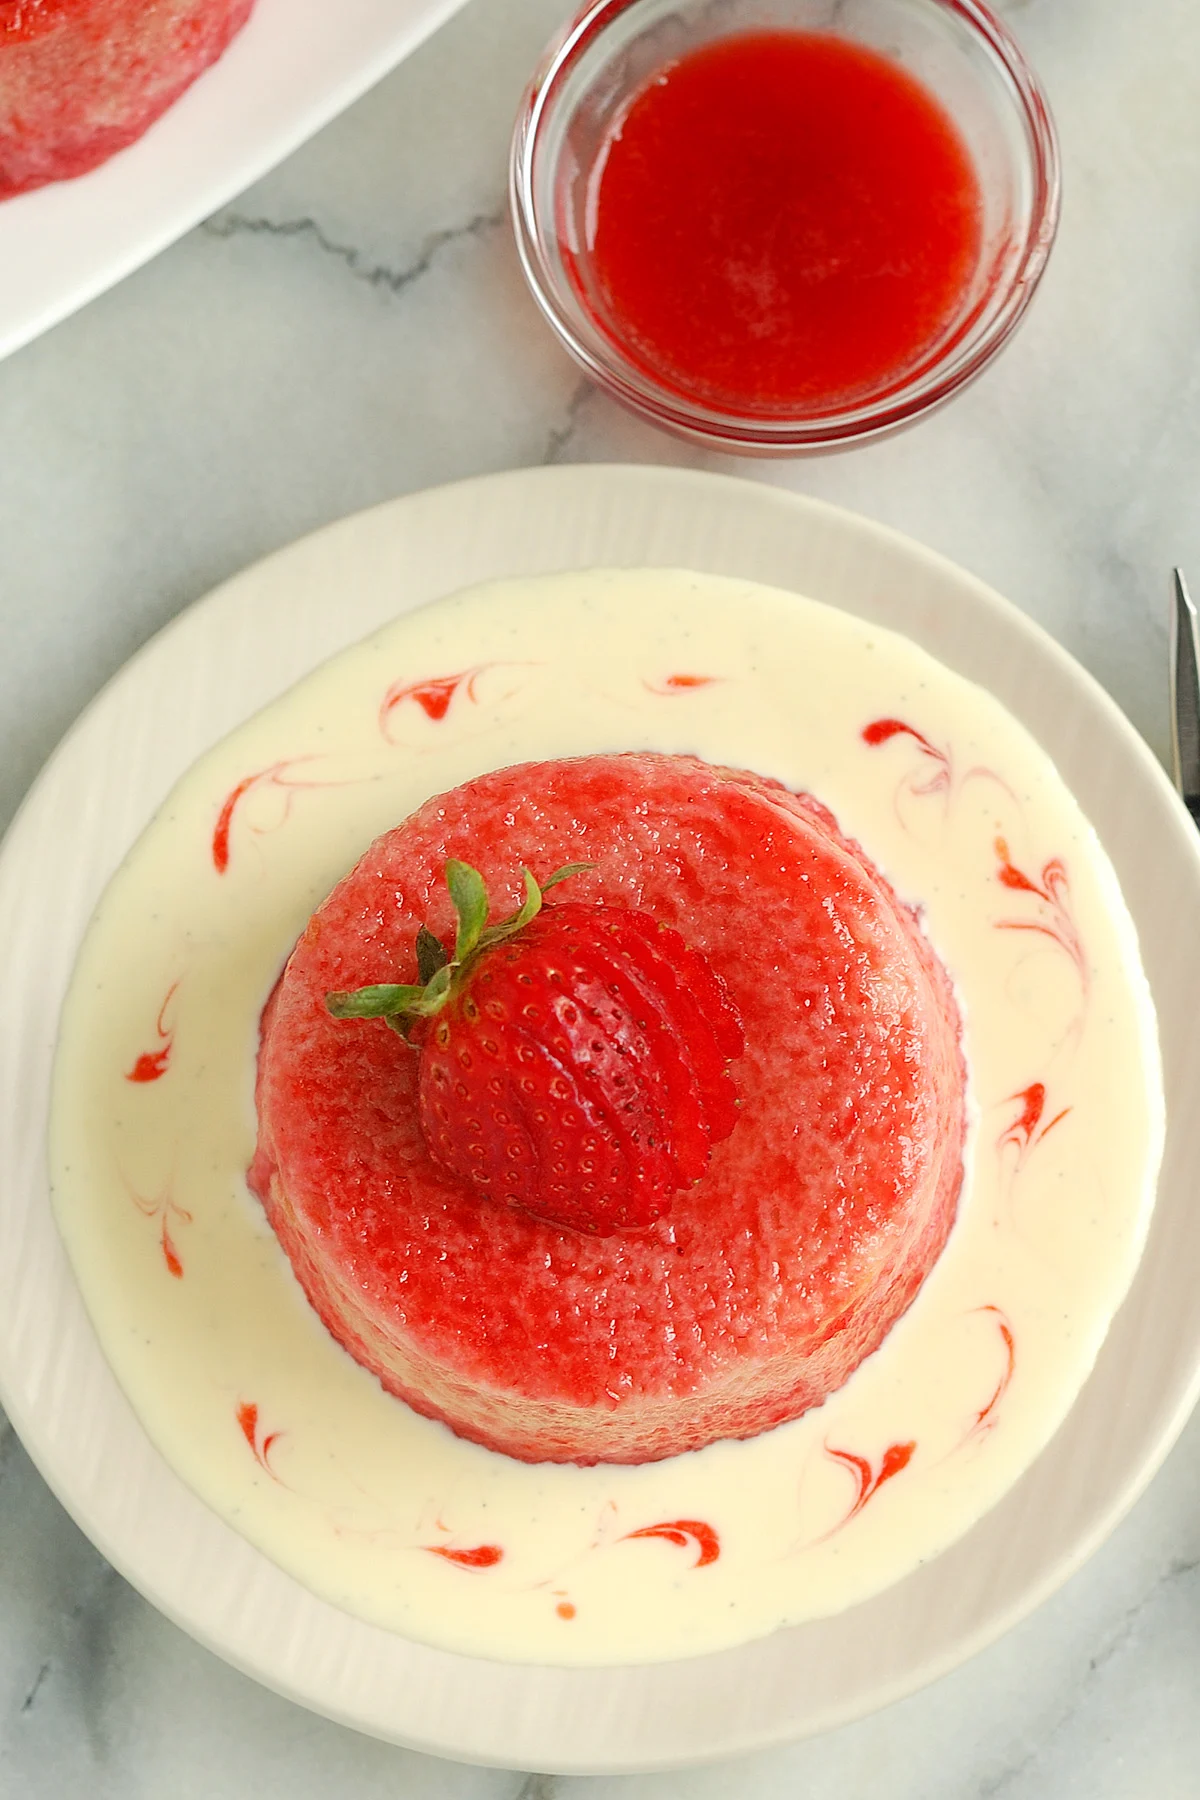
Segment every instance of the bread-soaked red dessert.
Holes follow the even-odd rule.
[[[263,1014],[258,1082],[259,1141],[250,1178],[307,1295],[335,1338],[392,1392],[463,1436],[527,1461],[640,1462],[763,1431],[820,1403],[874,1350],[917,1293],[952,1227],[961,1180],[966,1090],[958,1014],[949,979],[911,912],[823,806],[762,778],[683,757],[636,753],[527,764],[486,775],[431,801],[376,843],[313,916]],[[418,1057],[382,1019],[331,1018],[326,996],[372,983],[417,981],[415,943],[422,922],[453,943],[453,914],[442,878],[451,857],[478,867],[494,902],[520,903],[522,863],[542,879],[566,863],[594,865],[570,878],[570,904],[627,905],[674,929],[717,975],[742,1021],[745,1051],[729,1068],[740,1099],[736,1125],[712,1147],[706,1171],[644,1229],[599,1236],[565,1229],[483,1196],[439,1169],[426,1148],[418,1115]]]
[[[254,0],[0,0],[0,199],[87,172],[136,140],[225,49],[249,16]]]

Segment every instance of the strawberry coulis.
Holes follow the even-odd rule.
[[[761,30],[718,39],[657,70],[636,92],[599,155],[590,183],[588,259],[572,271],[588,309],[646,371],[669,388],[727,410],[760,413],[832,410],[898,383],[932,353],[960,313],[980,257],[980,186],[971,158],[954,124],[934,96],[892,59],[832,34]]]

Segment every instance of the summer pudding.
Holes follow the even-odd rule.
[[[819,805],[759,778],[687,758],[629,754],[517,765],[436,797],[377,843],[314,916],[265,1012],[258,1087],[260,1143],[252,1177],[305,1291],[338,1340],[400,1397],[486,1446],[527,1460],[641,1462],[760,1432],[821,1403],[878,1344],[912,1299],[950,1231],[961,1180],[965,1101],[957,1009],[948,980],[912,914]],[[481,953],[451,924],[441,870],[478,869],[480,921],[490,892],[514,903],[513,871],[579,866],[529,922]],[[444,967],[457,939],[463,991],[426,1013],[425,987],[409,988],[417,1041],[408,1045],[379,1018],[349,1024],[330,1016],[330,990],[361,986],[366,1006],[390,1004],[374,983],[419,983],[417,935],[431,928]]]

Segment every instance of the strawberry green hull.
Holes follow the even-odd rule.
[[[334,1337],[393,1393],[468,1438],[526,1461],[639,1462],[758,1433],[818,1405],[877,1347],[914,1298],[952,1227],[961,1180],[966,1098],[958,1013],[947,976],[911,913],[823,808],[772,783],[684,758],[635,753],[538,764],[492,773],[434,800],[376,843],[312,918],[263,1014],[258,1088],[259,1141],[250,1179],[309,1299]],[[597,865],[571,881],[571,901],[628,902],[676,928],[722,975],[745,1024],[746,1052],[733,1066],[741,1116],[698,1183],[676,1195],[668,1214],[643,1232],[599,1239],[565,1231],[473,1195],[438,1173],[425,1151],[416,1113],[416,1057],[382,1021],[334,1021],[324,995],[377,981],[415,980],[414,937],[423,919],[447,937],[452,923],[441,871],[450,855],[479,867],[499,911],[516,905],[521,863],[542,877],[569,861]]]

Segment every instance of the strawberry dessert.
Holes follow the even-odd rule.
[[[224,50],[249,16],[254,0],[65,0],[0,0],[0,199],[88,171],[136,140]]]
[[[305,1293],[335,1338],[391,1392],[469,1439],[527,1461],[640,1463],[763,1431],[820,1404],[875,1349],[913,1300],[952,1227],[962,1175],[966,1081],[951,983],[913,914],[822,805],[762,777],[678,756],[630,752],[528,764],[485,775],[431,801],[373,845],[312,918],[263,1012],[257,1091],[259,1139],[250,1177]]]

